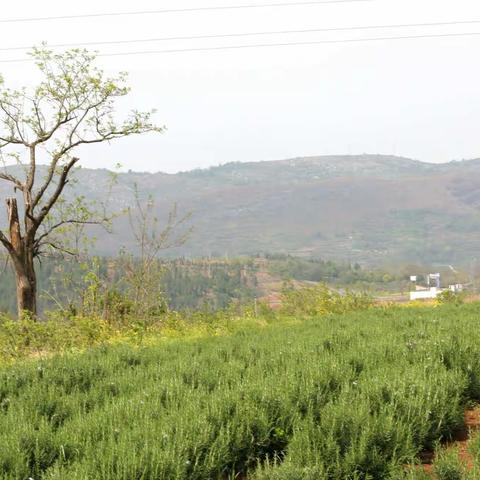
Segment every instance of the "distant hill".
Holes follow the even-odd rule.
[[[442,164],[431,164],[400,157],[376,155],[327,156],[249,163],[231,163],[212,168],[175,174],[130,172],[120,174],[111,195],[111,203],[118,209],[132,204],[134,183],[138,185],[142,194],[154,196],[160,217],[164,218],[175,201],[181,212],[191,211],[194,231],[189,241],[182,247],[166,252],[170,256],[232,256],[268,252],[328,258],[369,263],[383,263],[393,261],[423,261],[443,263],[464,263],[480,255],[480,159]],[[78,172],[76,191],[92,199],[105,199],[110,175],[109,171],[83,169]],[[128,222],[123,218],[115,224],[115,235],[100,235],[96,245],[101,254],[115,254],[121,246],[133,248]],[[10,186],[0,182],[0,196],[11,194]]]

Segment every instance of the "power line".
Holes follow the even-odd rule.
[[[324,28],[293,30],[269,31],[225,34],[212,34],[204,35],[182,36],[160,37],[154,38],[122,40],[100,41],[94,41],[70,43],[66,43],[47,45],[50,48],[85,46],[104,45],[113,45],[156,42],[167,41],[231,38],[258,36],[296,34],[328,32],[352,31],[381,29],[444,26],[480,24],[480,20],[471,20],[467,21],[434,22],[428,23],[399,24],[383,25],[340,27]],[[20,46],[18,47],[0,47],[0,51],[4,51],[27,50],[31,48],[30,46]]]
[[[471,32],[469,33],[443,34],[421,35],[402,36],[390,37],[378,37],[355,39],[329,40],[316,41],[296,42],[275,43],[263,44],[239,45],[230,46],[208,47],[177,49],[150,51],[121,52],[113,53],[99,54],[99,56],[113,56],[136,55],[152,54],[171,53],[194,52],[226,50],[273,47],[292,46],[303,46],[323,44],[331,44],[350,43],[367,42],[397,40],[416,39],[431,38],[454,37],[476,36],[480,35],[480,32]]]
[[[258,44],[250,44],[226,46],[176,49],[152,50],[108,53],[101,53],[97,55],[103,57],[126,56],[131,56],[153,54],[160,54],[211,51],[232,50],[246,49],[276,47],[293,46],[305,46],[325,44],[333,44],[356,43],[396,40],[421,39],[446,38],[476,36],[480,36],[480,32],[466,32],[464,33],[438,34],[422,35],[397,36],[361,38],[351,39],[330,40],[293,42]],[[0,63],[15,63],[32,61],[29,57],[20,59],[0,60]]]
[[[145,15],[158,14],[215,11],[261,8],[321,5],[366,2],[370,2],[375,0],[314,0],[310,1],[290,2],[255,4],[247,4],[227,6],[194,7],[188,8],[137,11],[123,12],[110,12],[71,15],[36,17],[15,18],[5,19],[0,19],[0,23],[12,23],[29,22],[46,21],[63,20],[87,18],[110,17],[137,15]]]

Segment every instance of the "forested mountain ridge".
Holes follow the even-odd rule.
[[[480,232],[480,160],[432,164],[399,157],[375,155],[295,158],[288,160],[227,164],[212,168],[175,174],[130,172],[118,174],[116,183],[110,193],[111,172],[104,170],[80,169],[77,174],[78,181],[71,189],[87,198],[103,201],[109,196],[109,204],[118,210],[133,204],[135,184],[143,198],[150,195],[154,198],[160,218],[165,218],[173,204],[177,203],[180,213],[192,212],[190,223],[194,231],[184,246],[164,252],[169,256],[230,256],[254,254],[261,252],[286,253],[369,263],[381,263],[392,260],[455,263],[468,261],[475,256]],[[113,235],[98,235],[96,250],[103,255],[115,255],[121,246],[134,249],[127,218],[121,218],[116,221]],[[13,193],[10,184],[0,181],[0,194],[4,197]],[[0,218],[5,222],[3,210]]]

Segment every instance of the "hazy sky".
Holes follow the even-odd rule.
[[[120,70],[128,70],[133,90],[128,101],[130,107],[158,109],[157,122],[168,127],[168,133],[128,139],[82,151],[83,166],[110,167],[119,161],[128,169],[173,172],[234,161],[255,161],[311,155],[356,153],[380,153],[401,155],[432,162],[480,156],[480,65],[478,61],[479,36],[457,38],[441,38],[266,48],[185,53],[106,57],[99,58],[99,63],[110,73]],[[198,35],[449,21],[480,20],[479,0],[375,0],[341,4],[109,17],[41,22],[1,23],[0,48],[27,46],[45,41],[51,44]],[[274,43],[465,32],[480,32],[480,24],[406,28],[219,39],[159,42],[91,47],[102,53],[264,43]],[[0,19],[55,15],[268,3],[274,0],[139,0],[131,2],[85,0],[78,2],[25,0],[20,2],[2,2]],[[28,63],[0,63],[0,70],[8,84],[28,84],[34,67]],[[0,60],[24,56],[22,51],[0,51]]]

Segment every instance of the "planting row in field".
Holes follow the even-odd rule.
[[[0,468],[2,479],[96,479],[109,480],[154,479],[177,480],[227,479],[246,473],[253,480],[363,479],[402,478],[413,474],[404,466],[416,461],[420,452],[447,437],[462,423],[465,404],[480,399],[480,333],[477,328],[478,305],[459,307],[441,307],[434,309],[376,309],[344,315],[308,319],[298,325],[273,325],[264,329],[242,330],[229,337],[170,342],[139,349],[123,346],[98,348],[82,355],[60,357],[5,367],[0,373]]]

